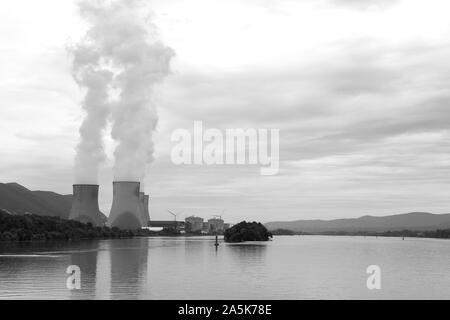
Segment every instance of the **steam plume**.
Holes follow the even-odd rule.
[[[156,32],[155,27],[147,22],[140,14],[140,1],[134,0],[110,1],[96,1],[89,0],[80,2],[80,10],[91,26],[82,42],[74,50],[74,73],[79,84],[88,88],[83,107],[88,112],[80,130],[81,139],[77,149],[76,170],[79,180],[85,174],[96,175],[99,164],[104,158],[101,137],[109,115],[112,121],[112,137],[118,143],[114,153],[115,160],[114,177],[115,181],[124,180],[138,181],[144,178],[147,164],[153,161],[153,146],[152,135],[157,123],[157,114],[153,96],[153,88],[170,73],[170,60],[174,55],[174,51],[159,41],[154,40]]]
[[[97,48],[87,42],[88,38],[85,38],[86,43],[81,43],[72,49],[74,59],[72,68],[74,79],[80,86],[86,88],[86,94],[82,104],[83,109],[87,112],[80,128],[80,140],[76,148],[75,167],[75,183],[97,183],[99,165],[105,158],[102,141],[103,131],[107,123],[108,114],[110,113],[110,108],[108,100],[108,88],[113,76],[112,72],[105,69],[100,66],[100,56]]]

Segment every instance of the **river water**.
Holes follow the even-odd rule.
[[[213,237],[168,238],[164,237],[45,243],[0,243],[0,299],[450,299],[450,241],[433,239],[356,237],[310,236],[277,236],[273,241],[261,243],[227,244],[222,242],[216,251]],[[368,290],[366,283],[368,276],[366,270],[369,265],[378,265],[381,270],[381,290]],[[81,271],[81,290],[67,290],[66,281],[69,276],[66,272],[69,265],[78,265]]]

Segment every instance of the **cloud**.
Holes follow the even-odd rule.
[[[193,186],[221,187],[225,194],[245,190],[246,200],[239,199],[248,214],[256,214],[256,208],[269,204],[264,198],[276,203],[286,216],[324,214],[329,217],[339,217],[336,211],[349,215],[366,212],[392,213],[398,210],[415,210],[407,202],[408,197],[425,192],[430,202],[423,200],[421,209],[428,210],[439,208],[444,202],[440,194],[424,191],[424,187],[448,184],[446,162],[449,149],[447,106],[449,101],[448,78],[444,72],[450,65],[443,57],[450,53],[446,43],[437,44],[432,41],[418,40],[395,43],[381,39],[369,37],[331,43],[323,48],[318,58],[282,66],[249,67],[238,72],[207,73],[202,70],[185,73],[178,71],[164,89],[163,103],[174,116],[172,125],[190,128],[193,120],[203,120],[205,126],[222,128],[239,127],[277,127],[281,129],[281,148],[282,162],[279,180],[272,184],[268,181],[258,183],[251,170],[239,172],[242,179],[220,179],[228,174],[221,168],[192,168],[180,174]],[[198,172],[213,175],[218,181],[212,186]],[[199,188],[195,187],[187,192],[193,195],[207,194]],[[371,192],[380,195],[372,201]],[[184,193],[182,187],[172,193]]]
[[[399,0],[331,0],[331,2],[337,6],[353,9],[360,10],[365,10],[374,8],[377,9],[383,9],[388,8],[392,6],[395,6],[398,1]]]
[[[165,83],[155,86],[155,103],[158,107],[159,122],[155,134],[155,160],[145,184],[151,198],[152,218],[167,219],[167,208],[190,208],[186,214],[194,214],[197,207],[207,217],[208,211],[216,213],[225,208],[227,220],[252,219],[265,221],[284,219],[348,217],[367,214],[380,215],[411,211],[447,212],[448,202],[450,135],[448,128],[450,95],[450,24],[446,15],[447,2],[433,0],[432,5],[419,1],[376,1],[351,1],[327,0],[319,3],[311,1],[296,1],[207,4],[199,0],[188,4],[155,1],[155,19],[165,43],[177,51],[172,74]],[[78,126],[82,118],[78,105],[82,95],[72,83],[64,57],[56,59],[59,63],[52,65],[50,57],[44,58],[33,53],[34,60],[23,59],[6,69],[8,75],[0,78],[2,106],[0,113],[2,154],[1,175],[11,182],[16,176],[26,185],[63,192],[70,191],[72,161]],[[256,166],[175,166],[170,162],[171,134],[177,128],[192,129],[193,120],[202,120],[206,128],[280,128],[280,175],[262,178]],[[100,175],[102,209],[108,214],[112,193],[113,141],[107,141],[105,148],[107,155],[105,167]],[[65,43],[54,40],[61,51],[49,51],[52,58],[63,52]],[[22,52],[16,48],[8,53],[9,61],[13,53]]]

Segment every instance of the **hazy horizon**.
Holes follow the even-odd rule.
[[[366,215],[381,216],[411,212],[450,213],[448,194],[450,182],[450,133],[448,129],[450,30],[449,3],[442,0],[421,1],[415,0],[374,1],[334,0],[220,2],[195,0],[190,2],[156,0],[148,7],[161,39],[175,51],[170,75],[155,90],[159,121],[154,137],[155,159],[145,182],[145,192],[150,194],[151,218],[157,220],[172,220],[166,209],[178,211],[183,216],[194,214],[207,218],[222,213],[225,220],[289,221],[305,219],[322,219],[355,218]],[[84,114],[80,106],[84,92],[74,81],[71,74],[71,58],[66,49],[82,36],[87,27],[77,11],[76,1],[43,1],[7,0],[1,5],[0,84],[0,181],[16,182],[32,190],[43,190],[66,194],[72,193],[75,148],[79,140],[79,127]],[[170,160],[171,134],[177,127],[192,131],[194,120],[202,120],[206,128],[280,128],[280,172],[273,176],[260,176],[258,167],[246,165],[198,166],[176,166]],[[109,126],[105,138],[106,160],[100,168],[100,209],[108,216],[112,197],[114,141],[109,136]]]

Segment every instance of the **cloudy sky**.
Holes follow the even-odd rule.
[[[166,209],[182,212],[181,217],[195,213],[207,218],[224,210],[224,219],[234,222],[244,219],[267,221],[273,220],[322,219],[392,214],[413,211],[450,212],[449,188],[450,184],[450,58],[450,3],[445,0],[320,0],[282,1],[276,0],[224,1],[203,0],[177,1],[160,0],[151,2],[149,14],[159,29],[159,37],[177,53],[172,64],[172,73],[156,91],[160,120],[155,138],[156,155],[144,185],[151,196],[152,219],[170,219]],[[70,72],[71,58],[66,49],[84,33],[86,26],[78,14],[76,2],[69,0],[4,0],[0,7],[0,182],[16,181],[31,189],[50,190],[61,193],[71,193],[73,178],[73,161],[83,113],[80,107],[84,92],[74,82]],[[171,133],[178,128],[192,129],[194,120],[201,120],[208,128],[280,128],[280,173],[275,176],[261,176],[256,166],[176,166],[170,161]],[[100,207],[109,215],[112,192],[113,141],[106,134],[105,146],[109,157],[100,171]]]

